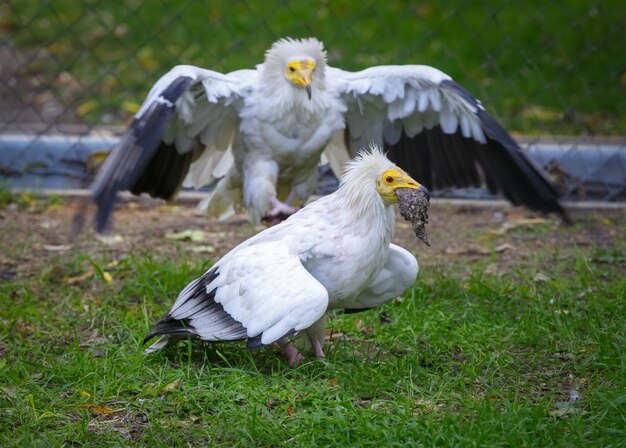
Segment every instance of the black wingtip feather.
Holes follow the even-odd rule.
[[[131,189],[141,192],[153,189],[157,197],[169,197],[176,191],[168,183],[162,193],[158,186],[163,181],[163,174],[158,178],[151,176],[150,171],[164,167],[164,163],[168,169],[166,178],[171,174],[179,184],[184,175],[179,172],[188,169],[190,162],[189,155],[182,155],[182,159],[173,164],[169,158],[164,162],[154,160],[155,156],[163,156],[158,150],[161,146],[163,137],[175,112],[176,102],[193,81],[191,76],[179,76],[167,86],[156,101],[139,118],[135,119],[120,142],[112,151],[92,184],[92,197],[98,208],[95,223],[97,231],[102,232],[106,229],[118,192]],[[135,188],[138,182],[143,185],[153,184],[142,188]],[[172,149],[172,157],[178,154]]]
[[[193,330],[193,327],[187,319],[177,320],[168,315],[166,315],[156,323],[152,329],[144,339],[143,342],[144,345],[151,339],[156,336],[168,335],[169,336],[190,336],[194,334],[189,329]]]
[[[538,212],[559,214],[565,223],[571,223],[571,220],[559,202],[559,195],[556,189],[544,174],[532,162],[503,127],[494,119],[486,113],[478,101],[463,87],[450,80],[443,80],[442,87],[453,91],[476,109],[475,116],[480,122],[487,139],[485,144],[463,136],[460,129],[451,134],[445,134],[439,125],[424,131],[414,137],[408,137],[405,133],[395,145],[386,145],[389,158],[405,169],[429,189],[477,187],[480,180],[477,165],[481,168],[487,188],[493,194],[500,192],[515,205],[523,205]]]

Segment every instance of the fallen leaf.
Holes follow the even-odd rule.
[[[58,222],[54,221],[47,220],[40,223],[40,227],[47,230],[51,229],[57,226]]]
[[[550,278],[545,274],[541,273],[537,273],[534,277],[533,280],[538,283],[542,282],[546,282],[550,281]]]
[[[504,243],[499,245],[493,250],[497,253],[500,253],[505,251],[514,249],[516,248],[512,245],[508,243]]]
[[[167,393],[179,388],[180,385],[182,380],[180,378],[170,383],[163,387],[162,391],[163,393]]]
[[[85,273],[78,276],[70,277],[66,279],[66,283],[72,285],[83,282],[84,281],[90,278],[94,275],[94,270],[90,270],[86,272]]]
[[[199,246],[193,246],[191,249],[192,252],[197,253],[208,253],[210,254],[215,253],[216,248],[210,245],[201,245]]]
[[[112,277],[110,273],[105,271],[102,274],[103,279],[109,284],[113,283],[112,282]]]
[[[445,250],[446,254],[451,255],[488,255],[492,252],[485,248],[478,246],[474,245],[470,245],[466,247],[462,247],[452,248],[450,247]]]
[[[6,397],[11,398],[17,398],[18,396],[17,387],[15,386],[6,386],[4,387],[0,387],[0,392],[2,392]]]
[[[82,395],[89,398],[90,396],[91,398],[91,393],[90,395],[87,391],[83,390],[81,390],[80,393]]]
[[[200,242],[206,240],[206,234],[204,231],[197,229],[193,230],[189,229],[180,232],[170,233],[165,234],[165,238],[173,240],[182,240],[196,242]]]
[[[66,251],[72,249],[72,245],[63,244],[65,245],[45,245],[43,246],[45,250],[49,251],[58,252]]]
[[[493,264],[488,265],[483,272],[483,274],[488,276],[497,275],[498,273],[498,267],[496,263],[491,263]]]
[[[287,410],[288,415],[292,416],[294,413],[294,408],[291,406],[289,406]]]
[[[336,378],[332,378],[329,380],[331,387],[336,387],[337,383],[337,379]]]
[[[549,221],[545,219],[541,218],[521,218],[504,222],[499,229],[495,230],[491,230],[487,233],[494,235],[504,235],[509,231],[521,227],[538,225],[548,223]]]
[[[105,414],[103,415],[113,414],[120,411],[116,411],[110,408],[105,406],[101,406],[93,404],[85,404],[80,406],[82,408],[87,409],[94,414]]]
[[[372,332],[372,330],[365,326],[362,320],[357,320],[355,323],[356,328],[366,334],[368,334]]]
[[[100,234],[96,234],[94,238],[98,241],[108,246],[111,246],[119,244],[124,242],[124,238],[120,235],[116,234],[114,235]]]

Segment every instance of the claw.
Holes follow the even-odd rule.
[[[277,341],[279,345],[283,347],[283,354],[290,368],[294,368],[299,362],[303,360],[303,356],[301,355],[299,351],[293,343],[287,339],[282,339]]]
[[[324,359],[325,355],[322,348],[322,342],[321,342],[317,340],[311,340],[314,352],[316,357],[320,359]]]
[[[262,221],[269,227],[277,224],[286,219],[297,211],[297,209],[289,205],[290,199],[286,202],[282,202],[273,196],[270,201],[272,208],[268,214],[262,218]]]
[[[274,197],[269,200],[273,208],[269,213],[269,216],[276,216],[282,214],[289,216],[295,213],[298,210],[287,203],[289,202],[285,203],[280,201]]]

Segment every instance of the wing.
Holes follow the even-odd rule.
[[[443,72],[428,66],[409,65],[405,66],[377,66],[355,73],[329,68],[327,79],[332,80],[334,87],[343,98],[348,108],[346,115],[346,133],[343,149],[347,146],[351,156],[360,148],[367,147],[373,142],[386,148],[389,158],[430,189],[477,187],[486,184],[491,194],[501,193],[515,205],[523,205],[542,212],[557,212],[568,222],[567,216],[558,201],[558,192],[496,120],[486,113],[480,102]],[[337,138],[327,148],[327,157],[337,165],[346,155],[338,152]]]
[[[189,284],[179,296],[169,313],[156,324],[146,340],[158,335],[168,337],[180,335],[196,335],[208,341],[248,339],[248,346],[252,348],[274,342],[282,337],[310,327],[323,316],[328,306],[328,292],[316,279],[307,272],[297,255],[293,255],[284,243],[274,241],[269,243],[261,243],[237,248],[228,254],[202,277]],[[160,338],[155,345],[159,348],[163,345]]]
[[[122,139],[107,158],[91,187],[94,201],[97,205],[96,227],[100,232],[106,227],[118,191],[129,190],[134,194],[147,193],[154,197],[169,198],[175,194],[189,171],[193,171],[192,182],[197,184],[207,179],[226,153],[238,126],[238,110],[244,97],[249,93],[256,74],[254,70],[241,70],[226,75],[192,66],[177,66],[158,80],[151,90]]]

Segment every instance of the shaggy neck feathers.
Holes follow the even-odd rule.
[[[349,208],[354,221],[347,224],[355,228],[362,224],[368,226],[380,226],[375,231],[390,239],[395,228],[395,214],[392,206],[385,204],[374,186],[378,176],[395,165],[385,157],[381,150],[373,146],[369,150],[363,150],[352,160],[347,163],[347,167],[340,181],[340,186],[336,193],[339,206]]]

